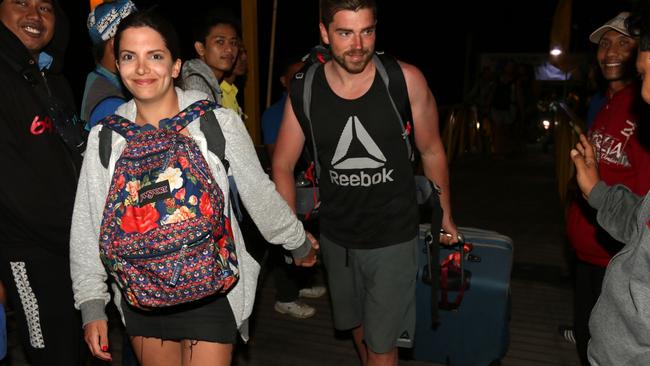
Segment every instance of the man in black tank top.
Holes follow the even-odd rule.
[[[416,246],[418,217],[412,166],[396,112],[391,104],[387,88],[378,75],[373,59],[375,39],[376,7],[374,0],[322,0],[321,5],[322,20],[320,30],[323,42],[330,45],[332,59],[317,70],[312,85],[310,116],[318,159],[321,166],[320,179],[321,208],[319,215],[321,222],[321,247],[328,274],[334,313],[335,328],[343,330],[351,329],[363,365],[397,365],[397,344],[413,338],[415,318],[415,282],[417,270]],[[444,211],[442,228],[452,236],[443,238],[447,241],[456,242],[457,228],[452,219],[446,158],[439,134],[436,102],[421,72],[415,66],[400,63],[406,82],[412,112],[416,146],[420,152],[426,176],[441,188],[441,205]],[[273,160],[273,177],[279,192],[295,208],[295,185],[293,171],[304,145],[305,136],[289,99],[286,106]]]

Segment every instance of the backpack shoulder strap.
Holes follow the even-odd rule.
[[[201,110],[206,110],[200,120],[200,127],[206,138],[208,145],[208,149],[217,155],[228,170],[229,164],[225,157],[225,139],[217,119],[211,108],[213,102],[205,101],[194,102],[187,110],[185,114],[199,114]],[[128,139],[139,131],[139,127],[130,121],[118,115],[112,115],[106,117],[97,123],[103,125],[99,133],[99,154],[100,160],[104,168],[108,168],[110,157],[112,150],[112,131],[116,132]],[[187,122],[185,121],[180,124],[184,127]]]
[[[404,75],[400,65],[394,57],[382,52],[378,52],[373,57],[376,68],[385,84],[388,92],[392,107],[400,121],[403,139],[406,141],[409,160],[414,161],[414,150],[412,114],[407,87]]]
[[[107,170],[112,150],[112,132],[114,131],[125,137],[127,139],[139,131],[139,127],[127,119],[115,114],[114,115],[110,115],[100,120],[97,124],[101,124],[102,128],[99,132],[99,148],[98,146],[100,161],[101,163]]]
[[[312,91],[314,76],[318,68],[323,65],[320,63],[312,63],[296,74],[291,82],[291,89],[290,94],[293,111],[297,118],[302,129],[305,139],[305,149],[303,149],[307,161],[313,161],[315,165],[316,180],[320,177],[320,165],[318,161],[317,150],[310,115],[310,111]]]
[[[389,54],[382,52],[378,52],[377,56],[386,72],[389,82],[387,83],[390,94],[396,105],[398,110],[404,121],[412,121],[412,113],[405,78],[401,67],[395,57]]]
[[[217,118],[213,111],[209,111],[200,117],[200,128],[206,138],[208,150],[214,153],[222,162],[227,172],[229,167],[229,163],[225,157],[225,143],[226,143],[224,135]]]
[[[104,124],[99,132],[99,153],[100,161],[102,165],[107,170],[112,150],[112,130],[105,125]]]

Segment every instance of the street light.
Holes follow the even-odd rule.
[[[554,46],[550,51],[550,55],[556,57],[560,56],[563,52],[561,48],[558,46]]]

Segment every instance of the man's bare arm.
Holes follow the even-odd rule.
[[[442,224],[442,228],[451,235],[452,242],[457,241],[458,230],[452,218],[451,201],[447,160],[444,147],[439,132],[439,122],[436,101],[422,73],[414,66],[400,62],[406,81],[412,112],[415,135],[415,144],[421,155],[424,172],[428,178],[439,186],[441,190],[440,201],[444,213]]]
[[[272,177],[278,191],[295,213],[295,189],[294,170],[296,163],[301,155],[305,139],[302,130],[293,110],[291,103],[291,99],[287,98],[281,123],[272,158]]]

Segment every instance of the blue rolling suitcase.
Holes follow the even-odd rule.
[[[416,290],[417,306],[417,320],[413,355],[415,359],[457,366],[487,366],[501,359],[507,351],[509,339],[510,297],[510,279],[513,247],[511,239],[496,232],[466,227],[459,228],[465,242],[471,244],[472,250],[464,256],[463,265],[469,285],[461,296],[462,300],[456,310],[439,309],[438,327],[432,327],[431,314],[432,300],[431,287],[428,281],[428,250],[424,239],[430,230],[430,224],[421,224],[419,231],[419,266]],[[452,251],[440,246],[439,260],[444,260]],[[447,295],[451,301],[458,298],[459,291],[449,291]]]

